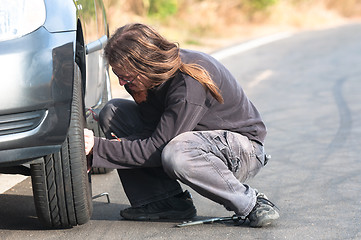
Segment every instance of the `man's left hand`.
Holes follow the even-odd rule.
[[[86,155],[88,155],[91,151],[93,149],[94,143],[94,135],[93,131],[90,130],[85,128],[84,131],[85,148]]]

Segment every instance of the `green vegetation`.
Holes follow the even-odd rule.
[[[251,11],[261,11],[265,10],[271,6],[276,4],[280,1],[278,0],[245,0],[245,5],[249,7]]]
[[[163,19],[167,18],[168,16],[172,16],[176,14],[178,10],[178,0],[144,0],[146,6],[149,6],[148,14],[151,18],[152,17]]]

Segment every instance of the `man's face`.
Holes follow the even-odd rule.
[[[139,74],[135,73],[127,72],[123,69],[118,67],[112,67],[112,69],[113,73],[117,76],[119,83],[122,86],[127,85],[127,87],[134,91],[142,91],[147,90],[146,84],[144,83],[147,83],[147,79],[143,76]]]

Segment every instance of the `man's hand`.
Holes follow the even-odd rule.
[[[94,143],[94,135],[92,131],[88,129],[85,128],[84,131],[85,148],[86,155],[88,155],[91,151],[93,149]]]

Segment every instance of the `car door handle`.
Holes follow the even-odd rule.
[[[105,35],[100,38],[86,45],[86,53],[87,55],[94,52],[102,49],[106,44],[108,40],[108,37]]]

